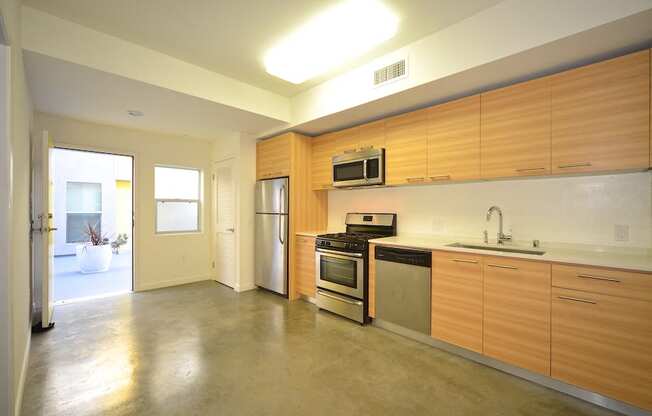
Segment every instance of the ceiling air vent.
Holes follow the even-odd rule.
[[[374,86],[379,86],[383,84],[403,78],[407,75],[407,60],[404,58],[400,60],[384,67],[374,71]]]

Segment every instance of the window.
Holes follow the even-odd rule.
[[[156,233],[163,233],[196,232],[200,230],[200,171],[195,169],[160,167],[156,166],[155,171],[156,226]]]
[[[102,187],[101,183],[72,182],[67,182],[66,187],[66,243],[79,243],[88,241],[88,236],[86,232],[88,224],[94,227],[101,233],[102,209]]]

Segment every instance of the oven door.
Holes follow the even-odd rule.
[[[375,151],[373,156],[370,155],[362,158],[353,158],[359,155],[344,155],[335,157],[333,161],[333,182],[335,187],[345,187],[384,184],[384,153],[381,149],[380,151]]]
[[[364,255],[360,253],[346,253],[329,250],[316,249],[316,275],[318,287],[363,300],[364,298]]]

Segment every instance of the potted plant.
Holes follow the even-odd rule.
[[[104,272],[108,270],[110,266],[113,254],[109,239],[101,235],[98,229],[98,225],[92,226],[91,224],[87,224],[85,232],[89,239],[87,243],[76,246],[76,257],[78,262],[79,268],[82,273],[93,273]]]
[[[119,254],[120,248],[123,245],[127,244],[128,240],[128,236],[125,232],[124,234],[118,234],[118,235],[115,241],[111,242],[111,246],[114,254]]]

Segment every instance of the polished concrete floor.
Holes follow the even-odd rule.
[[[613,415],[607,411],[576,399],[374,327],[364,327],[324,312],[317,312],[313,305],[300,301],[289,304],[280,297],[258,290],[238,295],[213,281],[195,284],[64,305],[56,309],[56,327],[48,333],[34,335],[23,405],[23,415],[355,415],[574,415]]]

